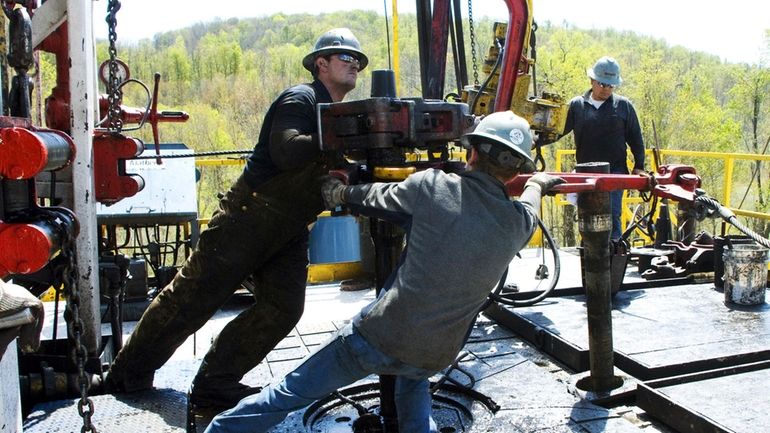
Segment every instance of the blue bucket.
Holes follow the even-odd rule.
[[[361,260],[359,229],[356,218],[348,215],[342,216],[320,216],[310,232],[309,245],[309,260],[310,264],[353,262]]]

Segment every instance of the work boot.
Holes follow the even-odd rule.
[[[261,391],[263,387],[253,387],[237,382],[230,384],[221,383],[214,385],[196,383],[194,382],[191,388],[190,395],[190,403],[197,408],[218,408],[223,410],[232,408],[242,399],[250,395],[255,394]]]
[[[110,394],[117,393],[130,393],[143,391],[153,389],[154,373],[142,375],[124,375],[111,369],[105,374],[103,386],[103,391]]]

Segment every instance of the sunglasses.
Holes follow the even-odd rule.
[[[597,81],[597,84],[603,88],[615,89],[615,85],[608,84],[602,83]]]
[[[360,67],[360,60],[356,57],[350,54],[344,53],[340,53],[336,55],[339,60],[346,63],[353,64],[358,67]]]

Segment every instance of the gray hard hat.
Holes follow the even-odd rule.
[[[314,63],[317,57],[339,53],[350,53],[359,59],[359,69],[362,70],[368,65],[368,58],[361,50],[360,44],[358,40],[348,28],[336,28],[328,31],[319,37],[314,46],[314,50],[305,56],[302,63],[305,69],[313,73]]]
[[[465,148],[476,147],[479,152],[486,154],[495,162],[502,167],[511,168],[523,173],[530,173],[535,171],[535,164],[530,154],[533,141],[529,123],[523,118],[510,111],[496,112],[486,116],[479,122],[474,131],[463,136],[461,142]]]
[[[597,61],[594,65],[593,68],[587,69],[587,75],[591,78],[601,83],[614,86],[619,86],[623,83],[620,74],[620,67],[616,60],[612,57],[604,56]]]

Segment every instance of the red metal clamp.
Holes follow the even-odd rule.
[[[652,176],[596,173],[557,173],[553,172],[548,174],[560,177],[567,182],[553,188],[552,192],[561,194],[587,192],[607,192],[626,189],[644,191],[650,191],[655,195],[662,198],[668,198],[680,202],[693,202],[695,198],[695,191],[700,185],[700,178],[697,174],[694,167],[674,164],[660,166],[657,173]],[[506,184],[507,193],[511,196],[518,196],[523,192],[524,186],[532,175],[527,174],[517,176]]]
[[[142,153],[144,149],[144,145],[140,140],[118,134],[98,134],[93,139],[95,196],[97,201],[106,204],[112,204],[124,198],[133,196],[144,188],[144,181],[139,175],[126,173],[125,163],[127,159],[131,159]]]

